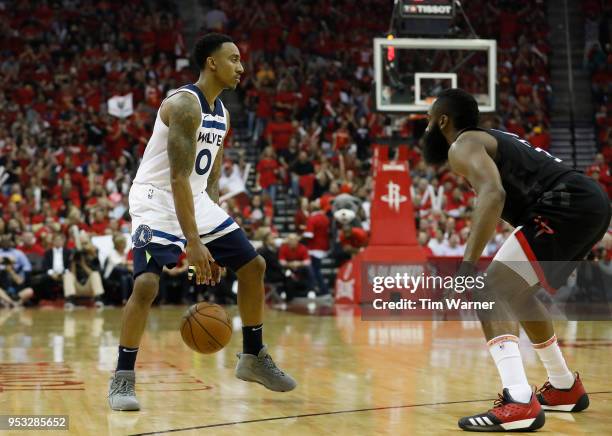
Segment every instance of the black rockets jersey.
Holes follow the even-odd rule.
[[[561,159],[556,158],[546,151],[532,146],[529,142],[514,134],[493,129],[465,129],[483,131],[494,137],[497,141],[497,152],[494,160],[499,171],[506,196],[501,218],[514,226],[521,225],[521,219],[526,211],[537,202],[546,191],[551,189],[556,181],[563,175],[577,171],[562,163]]]

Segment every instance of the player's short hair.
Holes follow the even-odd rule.
[[[199,38],[195,44],[192,57],[194,63],[199,70],[203,70],[206,64],[206,59],[209,57],[225,43],[229,42],[234,43],[233,39],[228,35],[217,33],[209,33]]]
[[[451,88],[443,91],[438,95],[435,103],[438,113],[442,114],[446,114],[452,119],[455,129],[459,130],[471,127],[477,127],[479,122],[479,112],[478,105],[474,97],[467,92],[459,88]]]

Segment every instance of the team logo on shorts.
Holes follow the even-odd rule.
[[[141,248],[145,246],[152,240],[153,234],[152,230],[149,226],[145,225],[139,225],[132,237],[132,242],[135,248]]]

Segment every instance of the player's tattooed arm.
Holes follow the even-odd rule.
[[[210,173],[208,179],[207,188],[206,190],[210,198],[217,204],[219,200],[219,180],[221,175],[222,167],[224,146],[220,146],[218,151]],[[226,111],[227,129],[226,137],[230,130],[230,116],[228,111]]]
[[[487,153],[483,144],[469,139],[469,134],[464,134],[451,147],[449,151],[449,163],[453,171],[467,178],[471,185],[477,193],[477,204],[472,217],[472,226],[464,255],[464,261],[473,262],[478,261],[486,245],[493,235],[503,209],[505,201],[505,191],[502,185],[500,174],[494,162]]]
[[[222,164],[223,158],[223,146],[220,146],[218,151],[210,173],[208,179],[207,187],[206,191],[213,202],[218,203],[219,199],[219,180],[221,173]]]
[[[196,223],[193,195],[189,179],[194,168],[196,149],[196,132],[201,123],[201,111],[198,103],[193,97],[186,93],[179,93],[166,101],[162,110],[162,121],[166,117],[169,128],[167,149],[170,166],[171,182],[173,197],[178,220],[187,241],[200,241]]]

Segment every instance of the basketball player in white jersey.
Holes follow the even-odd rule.
[[[185,251],[189,264],[194,267],[197,284],[213,284],[219,280],[220,272],[218,265],[232,269],[238,277],[238,304],[243,326],[243,351],[240,355],[235,374],[241,380],[257,382],[274,391],[291,391],[297,383],[275,365],[262,342],[265,261],[255,251],[242,230],[218,205],[218,181],[221,170],[223,141],[230,127],[229,114],[218,97],[224,89],[235,89],[243,72],[239,50],[230,37],[219,34],[207,34],[196,43],[193,58],[200,71],[199,81],[178,89],[163,101],[157,115],[152,136],[149,141],[129,195],[134,251],[134,289],[124,309],[120,339],[118,364],[109,386],[109,403],[112,410],[139,410],[140,406],[135,394],[135,360],[151,305],[158,291],[159,279],[163,266],[175,266],[181,251]]]

